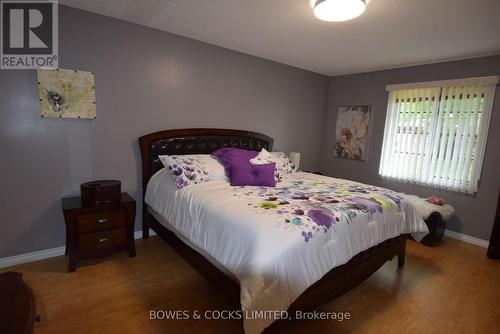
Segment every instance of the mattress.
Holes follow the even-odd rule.
[[[226,181],[214,181],[188,186],[177,190],[168,170],[162,169],[152,176],[147,187],[145,202],[156,216],[161,216],[163,224],[220,269],[228,273],[239,282],[241,289],[241,308],[246,313],[255,313],[259,311],[284,311],[309,287],[335,267],[344,264],[357,254],[384,241],[404,233],[411,233],[418,241],[429,232],[425,223],[413,207],[396,193],[387,189],[345,180],[307,173],[297,172],[286,177],[273,188],[259,187],[233,187]],[[274,319],[264,318],[243,319],[246,334],[261,333]]]

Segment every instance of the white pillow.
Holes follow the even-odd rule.
[[[258,155],[254,158],[249,160],[252,165],[260,165],[274,163],[276,162],[274,158],[271,154],[271,153],[266,150],[267,149],[262,148]]]
[[[197,155],[162,155],[158,157],[163,164],[170,172],[178,190],[188,185],[195,184],[217,180],[228,180],[225,173],[224,167],[220,164],[218,160],[210,155],[201,154]]]
[[[282,152],[269,152],[263,148],[259,154],[254,158],[250,160],[250,163],[256,165],[274,163],[276,163],[275,178],[277,182],[281,181],[284,176],[286,175],[295,173],[297,169],[296,167],[286,154]]]

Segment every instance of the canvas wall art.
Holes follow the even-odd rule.
[[[359,160],[366,160],[366,152],[370,117],[372,106],[347,106],[345,107],[340,107],[337,114],[336,129],[334,145],[334,156],[344,158]]]
[[[42,117],[69,118],[77,118],[92,119],[96,118],[96,106],[95,93],[94,74],[90,72],[74,70],[56,69],[37,69],[40,104],[40,112]]]

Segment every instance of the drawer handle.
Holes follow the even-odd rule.
[[[100,238],[98,241],[101,243],[103,243],[109,240],[107,239],[109,238]]]
[[[98,219],[98,223],[101,223],[102,224],[107,222],[108,220],[104,218],[100,219]]]

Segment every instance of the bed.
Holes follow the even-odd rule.
[[[406,234],[413,233],[420,239],[428,229],[412,208],[390,191],[382,188],[306,173],[298,172],[277,185],[276,189],[264,189],[257,187],[232,187],[221,181],[190,186],[178,191],[170,184],[168,172],[159,159],[160,155],[208,154],[224,146],[259,151],[263,148],[272,151],[273,139],[265,135],[248,131],[221,129],[178,129],[156,132],[139,138],[142,158],[142,172],[144,199],[143,210],[143,238],[148,238],[150,228],[171,246],[221,293],[227,296],[233,304],[246,311],[261,310],[309,310],[330,300],[355,287],[381,267],[385,262],[397,256],[398,266],[404,267]],[[340,220],[327,220],[322,212],[304,215],[305,197],[296,196],[304,193],[318,202],[327,199],[334,204],[337,198],[357,198],[357,202],[348,202],[356,210],[339,213]],[[277,323],[268,318],[244,320],[244,327],[247,334],[271,330]],[[379,200],[374,207],[361,197],[365,193],[374,193]],[[366,226],[352,223],[365,217],[379,217],[367,221]],[[336,197],[327,196],[328,189],[337,191]],[[355,191],[359,196],[351,196]]]

